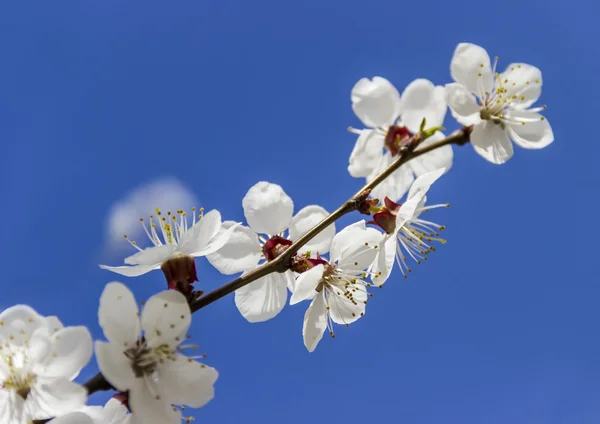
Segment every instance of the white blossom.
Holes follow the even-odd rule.
[[[86,389],[72,381],[89,361],[92,354],[92,340],[89,331],[83,326],[66,327],[55,317],[43,317],[30,307],[25,305],[17,305],[0,312],[0,424],[27,424],[34,420],[47,419],[73,411],[83,406],[87,398]]]
[[[373,274],[373,284],[382,285],[388,278],[392,270],[395,260],[405,278],[411,269],[407,263],[407,256],[418,264],[427,259],[427,255],[436,250],[430,243],[436,241],[445,244],[446,240],[439,238],[439,231],[446,228],[430,221],[425,220],[420,217],[421,213],[426,212],[433,208],[448,207],[448,204],[440,204],[425,206],[426,194],[431,186],[446,170],[440,169],[425,174],[417,178],[410,188],[406,202],[402,205],[391,202],[387,198],[385,210],[374,215],[374,222],[382,228],[385,232],[383,239],[380,243],[380,249],[377,260],[370,269]]]
[[[174,405],[185,405],[196,408],[203,406],[215,396],[213,386],[218,376],[217,370],[193,360],[197,357],[187,357],[182,353],[183,349],[196,347],[192,345],[182,345],[191,322],[191,313],[185,297],[179,292],[172,290],[164,291],[153,296],[147,301],[140,317],[134,296],[128,288],[120,283],[115,282],[107,284],[101,296],[99,311],[99,321],[108,342],[96,341],[95,348],[99,368],[106,379],[119,391],[129,391],[129,405],[133,414],[140,423],[149,424],[180,423],[181,413]]]
[[[312,263],[316,266],[298,276],[296,288],[290,300],[290,304],[295,304],[303,300],[313,299],[305,314],[303,328],[304,345],[312,353],[322,338],[325,328],[329,329],[330,335],[334,336],[332,323],[349,325],[364,315],[368,296],[367,287],[372,285],[366,281],[367,275],[365,270],[371,266],[377,255],[378,249],[378,244],[381,240],[381,233],[372,228],[366,228],[365,221],[360,221],[343,229],[333,238],[329,262],[319,258]]]
[[[492,68],[488,53],[480,46],[468,43],[461,43],[456,47],[451,64],[451,73],[455,82],[445,85],[445,97],[452,114],[459,123],[467,126],[474,125],[470,140],[476,152],[495,165],[504,163],[513,156],[513,147],[510,139],[524,149],[542,149],[554,141],[553,132],[549,123],[540,113],[546,106],[531,108],[541,95],[542,83],[542,75],[539,69],[531,65],[523,63],[511,63],[502,74],[496,73],[497,57]]]
[[[292,200],[279,185],[266,182],[260,182],[249,189],[242,202],[245,216],[249,226],[240,226],[235,229],[231,237],[224,247],[206,258],[223,274],[232,274],[251,271],[263,263],[274,259],[290,245],[327,216],[328,212],[320,206],[313,205],[307,206],[293,216],[294,205]],[[241,314],[250,322],[262,322],[275,317],[283,308],[287,300],[287,289],[294,290],[295,274],[289,270],[283,273],[273,273],[259,279],[235,291],[235,303]],[[301,252],[328,253],[335,231],[333,224],[311,240],[302,248]],[[229,230],[234,223],[225,221],[222,230]]]
[[[444,98],[444,88],[424,79],[416,79],[407,86],[401,96],[396,88],[387,79],[375,77],[371,80],[364,78],[358,81],[352,89],[351,99],[354,112],[368,129],[359,130],[349,129],[359,135],[350,157],[348,171],[354,177],[365,177],[367,182],[371,181],[396,159],[400,148],[410,135],[419,131],[422,120],[426,119],[427,128],[441,126],[444,120],[447,108]],[[411,160],[398,169],[372,191],[371,195],[381,199],[386,196],[395,201],[401,198],[407,191],[414,178],[432,170],[452,167],[453,153],[451,146],[447,145]],[[420,145],[425,147],[444,138],[443,134],[438,131]]]
[[[146,225],[144,219],[140,219],[145,232],[154,246],[143,249],[139,247],[135,241],[128,240],[132,246],[138,249],[138,253],[128,257],[123,261],[129,265],[123,266],[112,266],[100,265],[100,267],[125,276],[138,276],[162,267],[171,287],[178,279],[187,279],[190,284],[197,280],[193,258],[207,255],[221,248],[228,240],[235,228],[235,224],[230,226],[228,231],[219,233],[221,226],[221,216],[218,210],[213,210],[204,215],[201,211],[197,222],[195,207],[192,211],[191,225],[185,211],[180,210],[175,214],[169,212],[164,216],[160,210],[156,209],[156,216],[149,216],[149,225]]]
[[[58,417],[50,421],[49,424],[133,424],[133,415],[129,414],[127,409],[118,399],[112,398],[103,406],[86,406],[77,411]]]

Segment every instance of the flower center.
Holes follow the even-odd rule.
[[[15,391],[21,398],[25,400],[31,391],[31,388],[35,381],[36,375],[28,371],[28,359],[26,354],[20,350],[1,355],[1,357],[8,366],[9,372],[8,376],[2,384],[2,388]],[[6,345],[3,347],[10,349],[10,346]]]
[[[385,147],[389,150],[392,156],[397,156],[402,146],[406,141],[410,139],[411,134],[407,127],[400,127],[395,125],[391,125],[386,133],[384,143]]]
[[[154,246],[171,245],[178,245],[182,235],[196,224],[196,207],[192,209],[192,220],[190,226],[186,211],[181,210],[177,210],[176,213],[167,212],[166,216],[162,213],[160,209],[156,208],[156,216],[149,215],[148,226],[143,218],[139,218],[145,233]],[[130,240],[126,234],[124,237],[132,246],[141,251],[142,249],[137,245],[136,241]],[[202,219],[204,208],[199,208],[198,220]]]
[[[158,364],[162,364],[166,360],[175,360],[176,358],[172,349],[167,345],[163,345],[153,348],[149,347],[144,340],[137,342],[135,346],[124,351],[125,356],[130,359],[132,368],[135,376],[138,378],[145,376],[152,376],[156,371],[158,367]]]
[[[293,244],[292,241],[280,236],[273,236],[266,241],[262,247],[262,251],[267,261],[271,261],[283,253],[289,246]]]

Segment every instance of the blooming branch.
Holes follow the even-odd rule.
[[[405,163],[424,154],[445,146],[454,144],[463,145],[469,142],[472,127],[463,127],[451,135],[433,144],[417,149],[420,144],[425,138],[425,132],[420,132],[412,136],[410,140],[402,146],[398,159],[371,181],[363,187],[333,212],[287,248],[283,253],[273,260],[204,295],[196,300],[190,306],[193,313],[236,290],[247,285],[256,280],[269,274],[276,272],[282,273],[290,269],[292,257],[306,244],[326,228],[345,215],[360,208],[371,191]]]

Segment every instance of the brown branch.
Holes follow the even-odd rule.
[[[418,133],[412,137],[400,151],[398,159],[369,183],[362,188],[337,209],[286,249],[284,253],[273,260],[239,277],[192,302],[190,306],[191,310],[195,312],[242,287],[262,277],[275,272],[284,272],[289,269],[292,257],[309,241],[341,217],[357,209],[361,202],[370,192],[374,188],[387,178],[402,165],[412,159],[441,147],[454,144],[463,145],[469,142],[472,127],[464,127],[442,140],[420,149],[416,149],[422,141],[422,134]],[[114,389],[101,373],[99,373],[83,384],[90,395],[95,392]]]

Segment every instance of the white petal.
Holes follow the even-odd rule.
[[[352,323],[359,319],[364,314],[366,306],[365,302],[367,301],[368,295],[364,286],[356,286],[357,290],[352,292],[354,302],[351,301],[343,295],[342,290],[334,289],[334,293],[329,293],[327,300],[328,306],[330,307],[329,312],[331,318],[333,322],[344,325]]]
[[[401,166],[398,170],[394,171],[391,175],[374,188],[371,193],[371,197],[379,199],[381,202],[387,196],[393,201],[397,202],[408,190],[414,178],[411,168],[408,166]],[[396,158],[393,158],[388,151],[384,156],[380,164],[379,168],[374,171],[372,175],[367,178],[367,182],[371,181],[393,163]]]
[[[410,220],[416,217],[420,212],[416,210],[423,206],[428,191],[433,183],[445,172],[444,168],[435,170],[422,175],[417,178],[411,187],[407,196],[407,200],[400,208],[397,212],[395,226],[396,232]]]
[[[482,98],[484,90],[490,91],[493,83],[493,75],[489,56],[485,49],[477,45],[469,43],[459,43],[456,48],[452,59],[450,68],[453,79],[467,88],[470,92],[475,93]]]
[[[216,235],[203,250],[191,252],[190,255],[195,257],[199,257],[206,256],[215,252],[222,248],[227,242],[231,237],[233,233],[241,224],[240,222],[234,224],[221,234]]]
[[[416,176],[420,176],[426,173],[443,168],[447,171],[452,167],[453,161],[453,151],[451,145],[445,145],[416,158],[413,159],[404,166],[410,166]],[[424,148],[444,139],[445,138],[444,134],[438,131],[420,145],[419,149]]]
[[[342,258],[345,251],[354,246],[355,237],[363,232],[367,228],[365,220],[361,220],[344,228],[339,232],[335,236],[333,239],[330,254],[331,262],[339,262]]]
[[[31,338],[34,332],[45,325],[45,319],[41,316],[32,308],[26,305],[16,305],[6,309],[0,313],[0,339],[6,339],[11,338],[11,344],[21,346],[27,340]]]
[[[296,281],[295,289],[290,300],[290,305],[296,304],[304,300],[314,297],[317,288],[323,276],[324,269],[324,265],[320,264],[299,275]]]
[[[542,86],[542,73],[537,67],[523,63],[511,63],[499,77],[501,84],[507,91],[503,97],[509,97],[513,103],[516,103],[518,108],[524,109],[529,107],[538,100],[541,94]]]
[[[484,121],[480,124],[475,126],[470,136],[471,142],[476,152],[489,161],[495,164],[502,164],[509,160],[513,155],[513,147],[505,131],[499,125],[489,121]]]
[[[323,293],[316,296],[305,313],[302,332],[305,345],[309,352],[313,352],[319,342],[322,338],[324,332],[327,327],[327,313]]]
[[[142,275],[156,269],[159,269],[161,264],[159,263],[153,265],[147,265],[125,266],[115,266],[99,265],[100,268],[108,270],[124,276],[133,277]]]
[[[173,348],[179,345],[184,339],[191,323],[191,312],[187,301],[184,295],[179,292],[172,290],[166,290],[151,297],[145,304],[141,314],[141,326],[149,346],[157,346],[165,344]]]
[[[80,412],[76,411],[53,419],[48,424],[96,424],[92,418],[84,412]]]
[[[123,348],[115,344],[97,341],[95,343],[95,352],[99,370],[109,383],[120,391],[125,391],[133,387],[136,378],[134,374],[130,360],[125,356]]]
[[[382,159],[383,155],[383,150],[385,138],[383,134],[376,130],[361,130],[350,156],[349,161],[348,170],[351,176],[356,178],[361,177],[366,177],[372,173]]]
[[[25,401],[15,392],[11,390],[0,390],[0,423],[5,424],[29,424],[31,418],[25,409]]]
[[[176,245],[163,245],[161,246],[149,247],[133,255],[128,257],[124,260],[125,264],[134,265],[155,266],[162,263],[168,259],[169,259],[176,249]]]
[[[128,413],[129,412],[125,405],[120,401],[114,398],[108,400],[103,409],[103,414],[104,418],[108,423],[113,424],[125,424],[125,423],[129,416]],[[103,424],[98,422],[97,424]]]
[[[262,255],[260,243],[259,245],[257,234],[248,227],[244,226],[237,226],[234,230],[226,244],[222,248],[207,256],[208,261],[221,273],[228,275],[246,271],[255,268]],[[225,221],[221,228],[220,233],[232,227],[236,223],[232,221]]]
[[[300,210],[291,220],[289,228],[289,233],[291,241],[296,241],[328,216],[329,214],[325,209],[320,206],[314,205],[309,205]],[[307,251],[316,252],[323,254],[328,252],[331,246],[331,242],[335,233],[335,224],[331,224],[301,248],[302,253]]]
[[[262,181],[251,187],[243,199],[242,202],[246,219],[251,229],[257,233],[275,235],[287,229],[292,218],[294,205],[292,200],[283,190],[279,185]]]
[[[133,414],[135,423],[152,424],[181,424],[181,414],[179,409],[170,405],[164,395],[162,384],[154,384],[151,391],[149,384],[143,381],[145,379],[140,379],[136,382],[136,386],[129,392],[129,404]]]
[[[352,89],[351,96],[352,106],[353,110],[359,119],[367,126],[372,128],[381,127],[386,127],[393,124],[398,117],[400,104],[400,95],[397,89],[387,80],[381,77],[375,77],[371,80],[364,78],[360,79]]]
[[[377,259],[370,271],[375,274],[372,279],[373,283],[376,285],[380,285],[386,282],[390,275],[394,264],[397,245],[397,238],[395,233],[384,239],[380,244],[380,250]]]
[[[52,334],[57,331],[63,328],[64,328],[64,326],[60,320],[55,316],[49,316],[44,318],[44,324],[48,329],[50,333],[48,334]]]
[[[138,314],[138,307],[133,294],[126,286],[118,282],[112,282],[107,284],[100,298],[100,304],[98,313],[99,323],[103,330],[105,336],[109,341],[125,348],[133,346],[140,335],[140,326]]]
[[[429,128],[442,125],[446,114],[447,106],[444,97],[444,88],[440,86],[436,86],[430,81],[426,79],[416,79],[407,86],[404,90],[401,97],[401,116],[402,122],[411,132],[415,133],[419,131],[422,120],[426,118],[426,128]]]
[[[31,364],[33,365],[34,373],[38,375],[38,369],[43,368],[43,364],[47,359],[50,356],[52,343],[47,333],[43,328],[35,332],[27,343],[27,355]]]
[[[276,316],[284,307],[287,299],[287,280],[278,274],[270,274],[255,281],[235,291],[235,303],[242,316],[252,323],[266,321]]]
[[[409,193],[407,198],[410,199],[418,197],[420,201],[426,194],[430,188],[445,172],[445,168],[439,168],[432,171],[426,173],[418,177],[414,182],[410,188]]]
[[[32,419],[45,419],[66,414],[74,411],[84,406],[87,398],[87,390],[82,386],[62,378],[46,378],[37,376],[36,380],[29,395],[26,400],[26,406],[32,415]]]
[[[380,232],[372,228],[367,228],[364,220],[360,221],[345,228],[335,236],[330,257],[332,261],[336,261],[340,269],[347,273],[358,273],[370,267],[376,258],[378,251],[378,245],[382,237]]]
[[[218,372],[213,368],[204,365],[177,353],[175,359],[167,361],[159,367],[159,380],[164,389],[165,395],[170,403],[184,405],[196,408],[200,408],[210,401],[214,396],[214,384],[218,377]]]
[[[518,145],[523,148],[532,149],[539,149],[549,146],[554,140],[553,131],[547,119],[543,118],[540,114],[524,110],[513,110],[506,114],[508,119],[519,121],[527,121],[524,125],[520,124],[507,124],[506,129],[511,139]]]
[[[106,415],[103,407],[99,406],[85,406],[73,413],[83,413],[92,419],[92,423],[98,424],[102,423],[113,424],[111,421],[106,419]],[[72,413],[67,415],[74,414]],[[118,423],[113,423],[116,424]]]
[[[52,336],[51,343],[52,354],[46,363],[42,374],[47,377],[63,377],[69,380],[73,380],[79,373],[82,368],[88,363],[91,358],[93,350],[93,345],[91,336],[87,328],[81,326],[62,328]]]
[[[449,106],[453,117],[461,124],[467,126],[472,125],[476,125],[481,121],[480,114],[481,108],[477,103],[476,98],[466,87],[458,83],[451,83],[445,85],[445,99]]]
[[[290,270],[288,270],[281,274],[280,275],[285,279],[286,283],[286,286],[291,293],[294,293],[296,286],[296,277],[299,275]]]
[[[210,241],[217,235],[221,226],[221,213],[217,210],[211,210],[206,214],[189,229],[183,234],[177,249],[178,252],[194,256],[199,256],[194,253],[203,251],[208,246]]]

